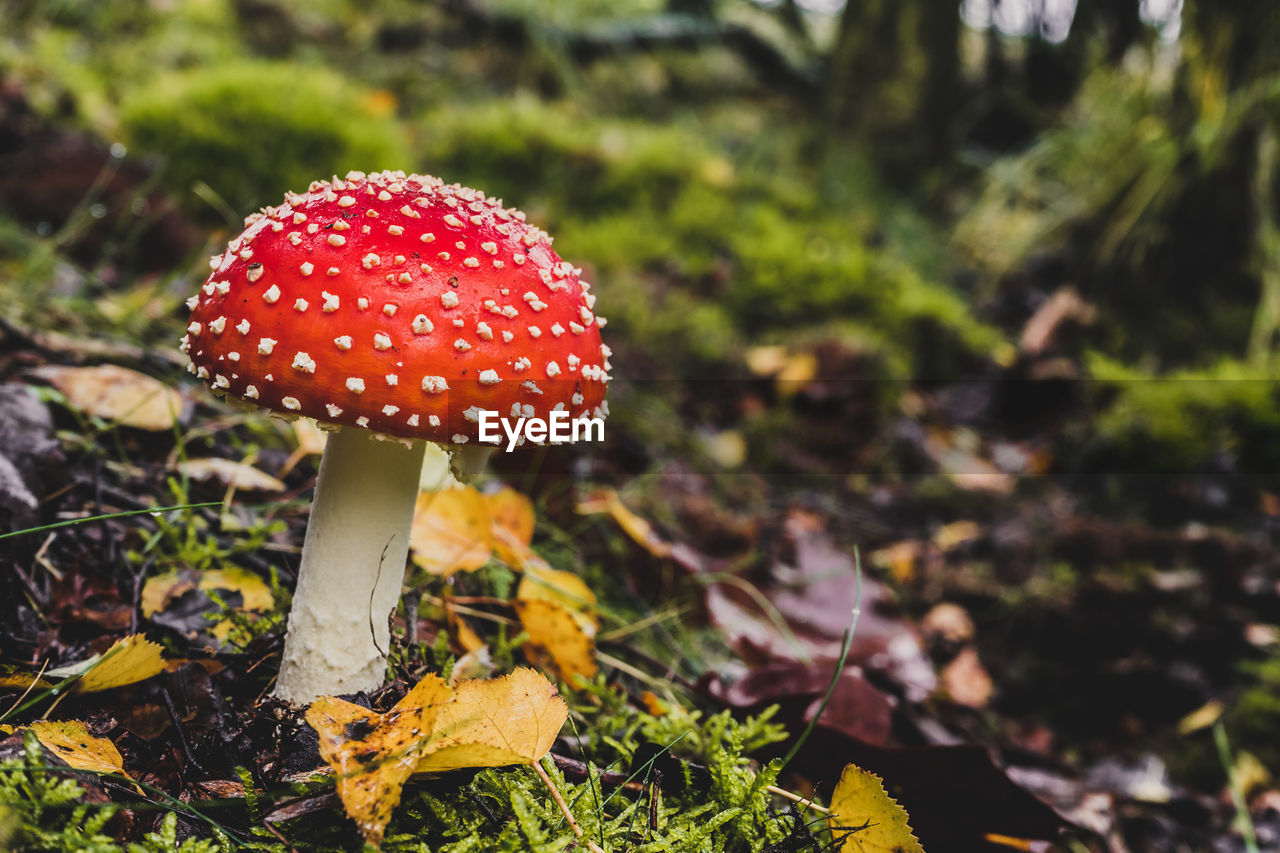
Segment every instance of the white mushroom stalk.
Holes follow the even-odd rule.
[[[337,695],[374,690],[383,683],[390,640],[389,620],[401,593],[414,508],[426,442],[382,440],[365,430],[342,428],[330,435],[321,464],[286,635],[282,664],[274,695],[287,701],[305,705],[321,695]]]

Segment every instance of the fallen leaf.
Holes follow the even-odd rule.
[[[456,684],[466,680],[489,677],[493,673],[495,666],[488,645],[483,645],[476,650],[467,652],[456,659],[449,678],[450,685]]]
[[[700,446],[703,452],[714,462],[721,467],[727,469],[738,468],[745,462],[749,448],[746,438],[738,430],[724,430],[700,435]]]
[[[141,597],[142,613],[153,624],[169,629],[197,643],[220,649],[225,648],[236,630],[239,618],[228,614],[229,609],[253,619],[274,607],[274,597],[269,585],[254,573],[238,568],[199,571],[191,568],[182,568],[148,578],[144,584]]]
[[[652,716],[659,717],[664,716],[670,712],[664,700],[659,697],[652,691],[647,690],[642,692],[640,697],[646,711]]]
[[[670,557],[672,546],[658,535],[647,521],[625,506],[614,489],[603,489],[585,496],[577,505],[577,512],[584,515],[606,513],[637,543],[655,557],[663,558]]]
[[[393,809],[398,804],[404,783],[412,773],[422,753],[427,747],[441,710],[451,701],[454,692],[437,675],[427,675],[387,713],[379,714],[340,699],[325,696],[312,703],[304,717],[318,734],[320,756],[337,774],[337,792],[348,815],[356,822],[367,842],[375,846],[379,845]]]
[[[527,564],[516,594],[517,600],[528,601],[540,600],[556,603],[570,612],[588,636],[594,638],[599,624],[596,612],[596,596],[585,582],[577,575],[571,572],[552,569],[539,559]]]
[[[981,535],[982,529],[976,522],[969,520],[959,520],[942,526],[932,535],[933,543],[943,552],[949,552],[963,545],[976,539]]]
[[[757,667],[726,688],[717,678],[707,682],[708,694],[737,709],[758,708],[776,703],[783,706],[785,715],[798,703],[803,709],[800,719],[806,723],[821,711],[818,725],[836,730],[867,743],[883,745],[890,739],[895,698],[881,690],[866,679],[860,666],[848,666],[841,672],[829,702],[823,708],[823,697],[831,682],[836,661],[826,661],[803,667],[790,662],[776,662]]]
[[[1182,718],[1178,724],[1178,734],[1185,736],[1210,727],[1220,719],[1227,708],[1220,700],[1214,699],[1207,702],[1199,708]]]
[[[789,355],[775,378],[778,395],[784,398],[790,397],[804,390],[817,376],[819,363],[816,355],[809,352],[804,352]]]
[[[956,646],[969,642],[975,637],[976,629],[972,618],[964,608],[951,602],[941,602],[930,609],[921,621],[921,632],[927,640],[935,643],[939,642]]]
[[[1020,335],[1019,348],[1029,356],[1038,356],[1049,348],[1063,325],[1070,320],[1085,326],[1094,320],[1094,309],[1082,300],[1077,290],[1069,285],[1059,289],[1040,305],[1024,326]]]
[[[83,413],[127,426],[150,431],[168,431],[176,424],[183,402],[180,394],[152,377],[117,365],[105,364],[87,367],[46,366],[34,369],[33,374],[47,381],[62,393],[71,408]]]
[[[484,497],[471,486],[461,488],[419,493],[410,535],[410,549],[415,563],[431,574],[447,576],[457,571],[481,568],[488,561],[494,548],[489,509]]]
[[[108,739],[94,736],[89,733],[84,723],[77,721],[38,721],[29,725],[39,742],[74,769],[100,774],[113,774],[132,779],[123,768],[123,759],[115,745]]]
[[[937,431],[929,434],[925,442],[926,451],[940,472],[950,479],[955,486],[965,491],[986,491],[1001,494],[1010,494],[1016,486],[1016,479],[997,468],[991,463],[963,446],[966,442],[954,435]]]
[[[147,578],[144,583],[141,597],[142,613],[145,618],[150,618],[189,589],[199,589],[208,592],[230,592],[240,594],[242,603],[239,608],[246,611],[269,611],[274,604],[274,598],[270,588],[260,577],[244,569],[233,568],[229,569],[198,571],[191,569],[180,569]]]
[[[595,678],[595,635],[601,623],[595,612],[595,595],[582,579],[569,571],[559,571],[537,559],[525,565],[525,574],[516,590],[516,611],[522,627],[529,636],[524,648],[526,660],[537,666],[549,666],[565,683],[574,684],[573,676],[580,675],[587,679]]]
[[[83,661],[47,671],[46,676],[67,678],[83,674],[74,686],[74,690],[82,693],[97,692],[131,684],[155,676],[165,669],[166,663],[161,654],[162,647],[158,644],[148,640],[141,634],[135,634],[117,641],[106,652]]]
[[[761,377],[771,376],[781,371],[786,364],[787,352],[785,347],[778,345],[764,345],[748,348],[745,353],[745,360],[749,370],[755,375]]]
[[[568,716],[568,708],[551,683],[533,670],[520,668],[499,679],[462,681],[452,688],[437,676],[427,675],[387,713],[380,714],[334,697],[322,697],[311,704],[304,717],[319,736],[320,757],[337,773],[337,792],[348,815],[356,822],[367,842],[378,847],[406,780],[415,772],[441,772],[463,768],[531,764],[547,753]]]
[[[310,455],[321,455],[327,444],[327,434],[317,426],[315,421],[308,418],[300,418],[290,424],[296,447],[280,469],[280,476],[284,478],[304,458]]]
[[[807,665],[818,660],[834,660],[839,655],[843,634],[850,624],[856,596],[854,559],[824,532],[808,530],[792,524],[793,566],[783,566],[786,583],[761,588],[740,577],[725,576],[723,581],[707,585],[704,600],[709,618],[733,648],[754,660],[791,660]],[[861,611],[848,662],[882,673],[898,685],[909,701],[921,702],[935,691],[938,678],[921,642],[909,623],[893,613],[891,589],[876,579],[864,576]]]
[[[531,669],[519,668],[498,679],[461,681],[455,688],[455,701],[442,706],[434,728],[439,738],[433,739],[427,753],[418,763],[418,772],[439,772],[461,768],[532,764],[541,759],[550,749],[568,717],[568,708],[556,689],[545,677]]]
[[[76,571],[65,573],[61,580],[54,580],[51,618],[57,623],[88,622],[112,634],[127,630],[133,618],[133,602],[122,595],[119,586],[108,577]]]
[[[976,709],[985,708],[994,691],[994,685],[991,677],[981,663],[976,650],[971,646],[966,646],[941,672],[941,682],[949,699],[957,704]]]
[[[222,485],[240,490],[263,492],[282,492],[286,487],[283,482],[246,463],[220,458],[200,458],[187,460],[178,464],[178,471],[189,479],[203,482],[214,481]]]
[[[38,689],[47,689],[55,684],[34,673],[13,669],[7,669],[0,673],[0,687],[25,689],[31,687]]]
[[[906,540],[885,547],[871,553],[870,558],[872,565],[889,570],[897,582],[904,584],[909,583],[915,576],[917,563],[923,555],[924,545],[918,541]]]
[[[554,601],[537,599],[529,600],[517,599],[514,603],[517,614],[528,638],[521,648],[527,660],[536,666],[549,668],[563,681],[572,685],[576,675],[591,680],[597,671],[594,655],[594,641],[585,631],[573,611]]]
[[[885,851],[889,853],[925,853],[909,826],[907,812],[887,794],[880,777],[865,771],[850,763],[845,768],[833,793],[828,821],[834,835],[844,839],[840,849],[842,853],[864,853],[868,851]]]
[[[1011,771],[996,766],[986,747],[973,745],[890,748],[863,743],[833,730],[819,726],[796,758],[795,771],[811,778],[837,779],[848,760],[884,779],[885,785],[910,811],[912,828],[926,850],[982,850],[982,837],[991,832],[1019,838],[1056,839],[1067,824],[1062,815],[1010,778]]]
[[[446,620],[450,633],[466,653],[473,652],[488,645],[479,636],[465,619],[458,614],[455,606],[450,599],[445,598],[443,608],[445,612]]]
[[[534,507],[529,498],[510,488],[505,488],[497,492],[486,495],[484,499],[490,514],[496,556],[510,565],[520,566],[522,558],[526,558],[533,536],[535,525]]]

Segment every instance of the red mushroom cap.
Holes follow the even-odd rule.
[[[287,194],[284,203],[247,217],[245,230],[211,261],[212,273],[189,303],[193,315],[181,348],[191,357],[190,370],[209,382],[212,389],[273,410],[402,437],[457,443],[478,439],[478,410],[547,419],[558,409],[575,417],[604,417],[609,350],[601,341],[593,296],[578,269],[560,259],[545,232],[525,222],[524,215],[474,190],[417,174],[351,172],[343,179],[313,182],[305,194]]]

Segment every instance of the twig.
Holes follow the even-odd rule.
[[[626,644],[615,641],[611,639],[606,640],[602,636],[597,638],[597,650],[602,643],[623,650],[644,662],[658,669],[664,669],[663,675],[659,678],[671,681],[681,686],[691,690],[695,689],[696,685],[674,669],[675,663],[666,663],[643,651]]]
[[[17,698],[7,711],[0,715],[0,720],[7,719],[23,701],[39,681],[48,666],[47,658],[41,665],[40,669],[21,695]]]
[[[469,615],[482,620],[511,625],[516,625],[515,619],[463,606],[455,603],[458,599],[450,598],[448,601],[457,613]],[[433,605],[444,607],[445,599],[430,595],[423,595],[422,599]],[[510,602],[501,602],[505,605],[510,606]]]
[[[178,713],[167,687],[161,687],[160,692],[175,732],[180,747],[185,757],[191,766],[202,775],[206,777],[210,775],[195,757],[187,740],[181,718]]]
[[[824,814],[830,814],[831,810],[825,807],[817,805],[810,799],[802,797],[794,793],[773,785],[768,785],[765,789],[771,793],[788,799],[798,804],[803,808],[811,809]]]
[[[62,571],[55,567],[48,560],[46,555],[57,534],[51,532],[34,555],[33,560],[44,568],[58,581],[62,581],[64,577]]]
[[[270,823],[264,820],[261,825],[284,845],[290,853],[298,853],[297,849],[287,841],[287,839]]]
[[[589,850],[593,853],[605,853],[595,842],[585,838],[583,830],[571,813],[561,794],[539,761],[535,761],[532,766],[550,792],[557,805],[577,838],[583,840]]]
[[[662,679],[657,678],[613,656],[601,651],[597,647],[596,658],[602,663],[623,672],[652,687],[660,688],[664,686]]]
[[[547,754],[563,774],[588,779],[592,776],[586,763],[574,758],[551,752]],[[596,780],[602,783],[623,788],[635,792],[643,791],[642,783],[629,781],[626,774],[592,767]]]

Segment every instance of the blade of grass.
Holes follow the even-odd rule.
[[[1246,853],[1259,853],[1257,838],[1231,751],[1223,722],[1219,721],[1213,726],[1213,736],[1217,751],[1227,777],[1229,790],[1237,818],[1236,822],[1241,833]]]
[[[221,501],[158,507],[92,516],[68,520],[6,533],[0,533],[0,540],[31,533],[97,521],[135,516],[218,506],[222,505]]]
[[[819,706],[806,727],[782,761],[782,767],[786,766],[797,754],[812,732],[833,695],[846,663],[861,612],[862,590],[862,572],[860,556],[860,550],[855,548],[854,554],[855,560],[856,588],[855,601],[851,614],[851,621],[844,635],[839,657],[827,690]]]

